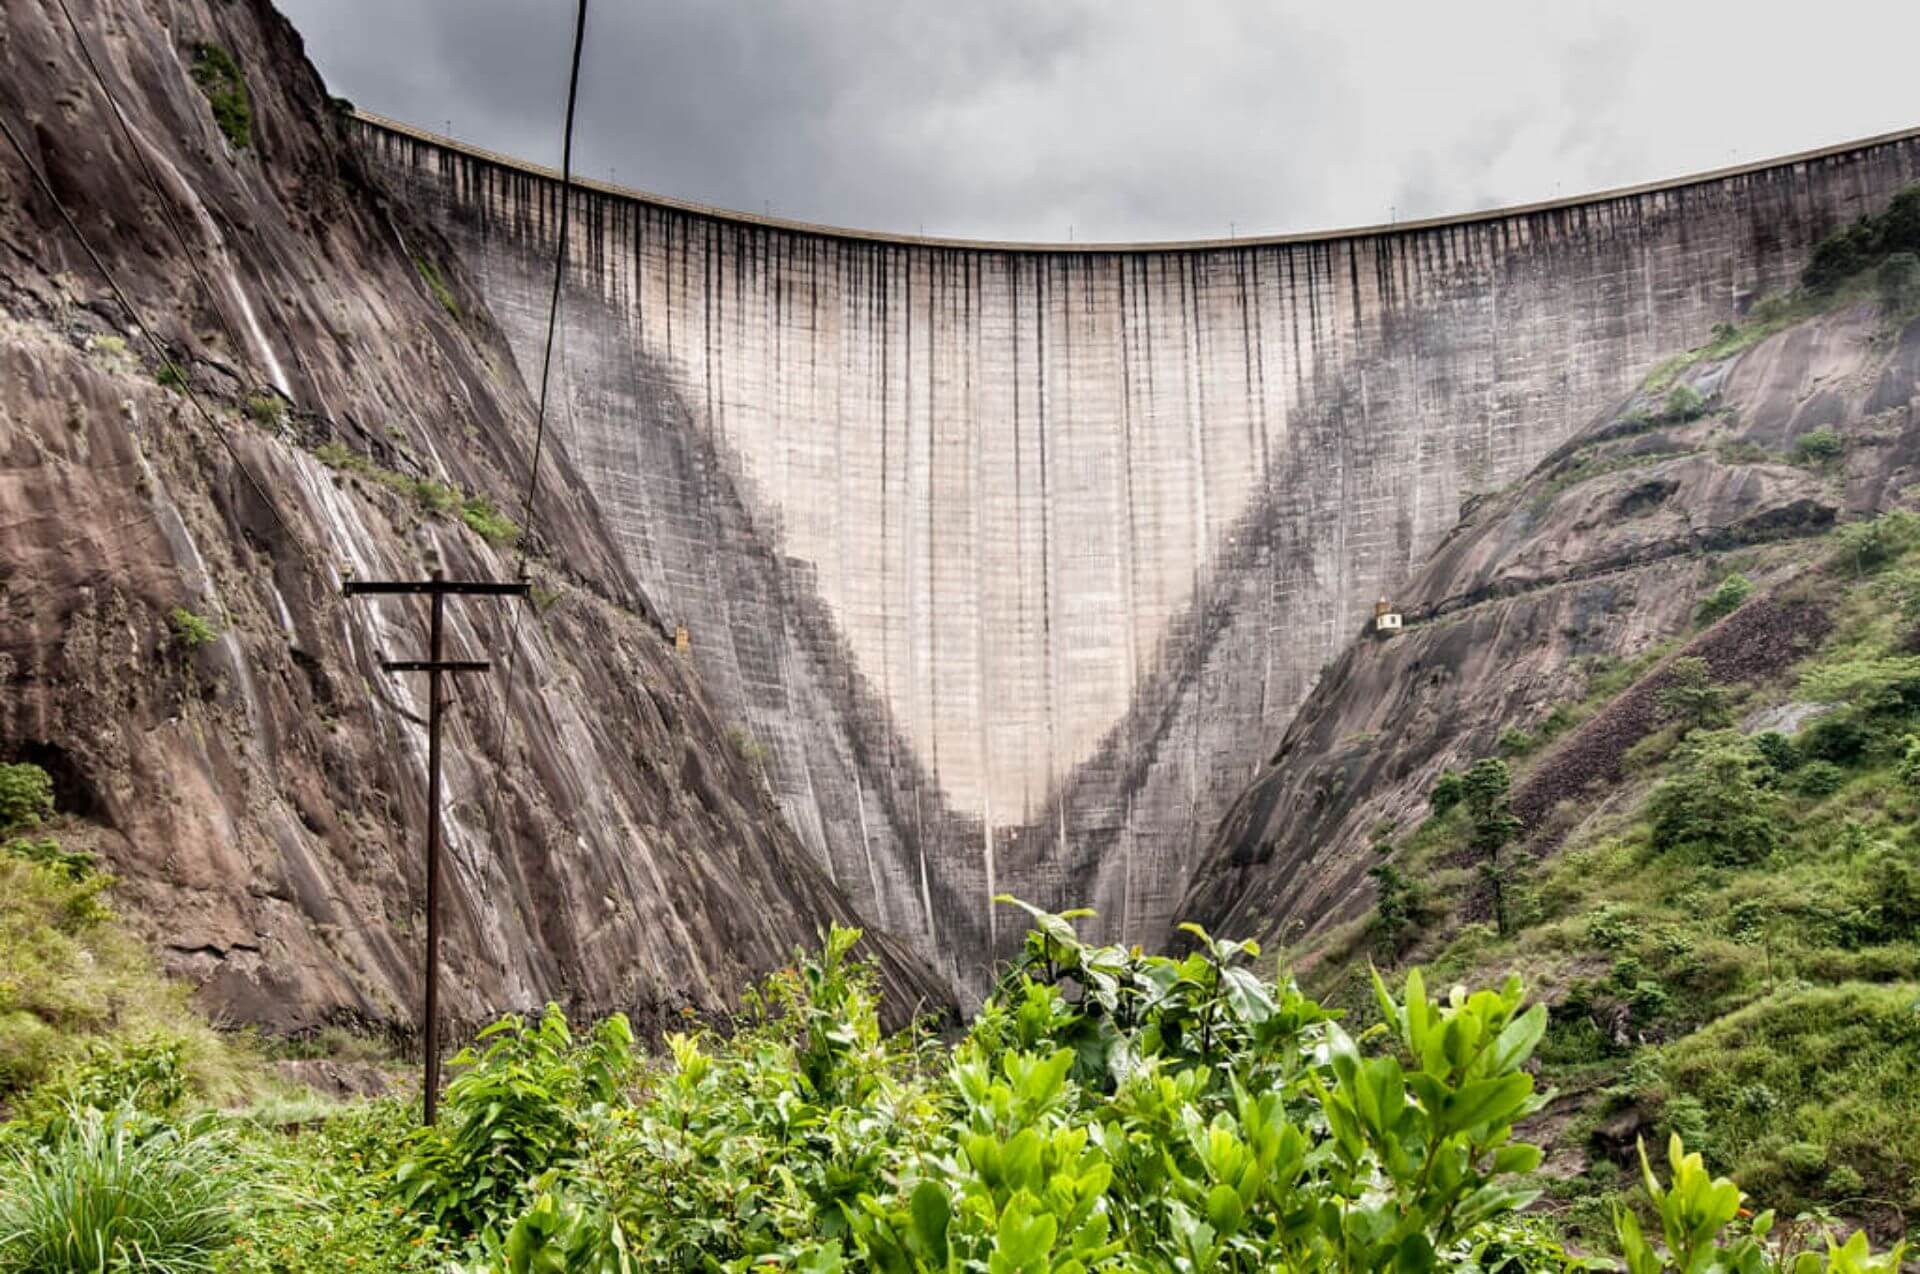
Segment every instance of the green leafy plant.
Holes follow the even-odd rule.
[[[249,146],[251,139],[252,112],[245,78],[237,61],[230,52],[218,44],[200,43],[193,47],[192,77],[208,101],[216,123],[234,149],[241,150]]]
[[[1675,423],[1686,423],[1698,418],[1706,413],[1705,400],[1699,392],[1688,384],[1676,384],[1668,392],[1662,404],[1662,419]]]
[[[1498,750],[1507,756],[1520,756],[1531,750],[1535,743],[1534,736],[1519,727],[1507,727],[1500,735],[1496,743]]]
[[[190,653],[214,642],[219,638],[220,630],[216,622],[184,607],[175,607],[170,614],[170,624],[175,641],[183,651]]]
[[[1452,770],[1445,770],[1436,780],[1429,794],[1430,809],[1435,816],[1443,817],[1462,801],[1465,794],[1465,781],[1461,774]]]
[[[1882,308],[1897,321],[1920,309],[1920,256],[1911,251],[1904,251],[1890,256],[1882,262],[1875,276],[1876,289]]]
[[[1661,1248],[1646,1238],[1638,1218],[1627,1208],[1616,1209],[1615,1225],[1629,1274],[1704,1274],[1707,1270],[1744,1274],[1898,1274],[1905,1252],[1904,1242],[1875,1257],[1864,1231],[1856,1231],[1844,1244],[1825,1233],[1825,1253],[1798,1246],[1791,1231],[1769,1246],[1776,1218],[1770,1210],[1746,1220],[1743,1194],[1732,1181],[1710,1175],[1699,1153],[1686,1153],[1681,1137],[1673,1135],[1669,1142],[1670,1181],[1663,1186],[1649,1163],[1643,1142],[1639,1148],[1643,1182],[1660,1224]]]
[[[1375,917],[1389,958],[1397,958],[1424,918],[1424,899],[1422,891],[1396,864],[1388,860],[1369,869],[1368,875],[1375,883]]]
[[[1836,565],[1848,567],[1861,574],[1871,573],[1894,561],[1920,542],[1920,516],[1904,510],[1891,510],[1868,520],[1850,523],[1836,530],[1831,537],[1835,547],[1834,560]]]
[[[576,1044],[560,1007],[550,1004],[535,1024],[514,1014],[485,1029],[452,1063],[464,1071],[448,1085],[439,1123],[414,1135],[393,1177],[409,1207],[462,1234],[478,1233],[506,1210],[536,1177],[577,1157],[580,1125],[593,1108],[617,1101],[631,1069],[632,1033],[625,1017],[617,1014],[601,1022],[587,1041]]]
[[[109,1112],[125,1108],[156,1116],[177,1113],[188,1095],[189,1085],[181,1038],[152,1033],[140,1037],[90,1042],[81,1053],[67,1061],[34,1095],[33,1107],[53,1114],[63,1110],[90,1109]]]

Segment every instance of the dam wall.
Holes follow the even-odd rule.
[[[691,658],[800,835],[866,916],[914,941],[974,991],[1021,925],[990,906],[994,893],[1099,909],[1101,936],[1159,943],[1211,830],[1331,658],[1456,521],[1462,500],[1513,481],[1659,363],[1794,280],[1813,242],[1920,177],[1920,131],[1697,178],[1504,212],[1323,235],[1184,244],[1033,246],[912,238],[803,226],[577,182],[551,422],[666,626],[687,628]],[[553,174],[366,115],[347,125],[375,177],[438,225],[537,389],[562,190]]]

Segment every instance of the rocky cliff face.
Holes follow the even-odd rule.
[[[424,686],[380,672],[380,659],[423,654],[424,612],[403,601],[343,601],[342,578],[412,577],[437,564],[456,577],[507,578],[512,557],[465,524],[460,500],[479,495],[515,517],[531,448],[533,405],[508,345],[448,244],[369,183],[293,30],[264,2],[110,0],[72,7],[134,134],[131,145],[109,113],[54,0],[28,0],[0,11],[0,110],[219,419],[217,432],[166,386],[101,279],[10,150],[0,154],[0,758],[37,760],[57,777],[66,838],[100,850],[172,968],[197,981],[212,1009],[284,1030],[353,1019],[407,1028],[417,1007],[424,809]],[[496,673],[454,685],[447,754],[449,1006],[465,1019],[550,998],[642,1015],[726,1008],[742,980],[776,965],[827,921],[859,918],[780,818],[760,773],[647,603],[565,443],[550,438],[531,537],[537,604],[516,625],[507,607],[484,600],[449,605],[452,655],[496,660]],[[218,128],[193,69],[222,49],[244,77],[251,119],[233,138]],[[895,1005],[942,999],[944,989],[881,939]],[[513,702],[503,702],[500,664],[519,644]],[[176,611],[209,620],[218,637],[202,643]],[[163,192],[145,187],[135,148],[153,168]]]
[[[1497,753],[1506,729],[1538,730],[1553,708],[1585,695],[1595,658],[1630,659],[1684,639],[1672,656],[1700,656],[1721,680],[1751,680],[1798,657],[1827,623],[1817,607],[1762,597],[1693,636],[1695,610],[1715,579],[1737,566],[1763,590],[1796,574],[1806,559],[1800,541],[1847,519],[1914,502],[1920,442],[1920,321],[1893,332],[1870,301],[1800,323],[1731,358],[1696,363],[1681,380],[1705,401],[1698,419],[1665,418],[1665,395],[1636,394],[1602,415],[1514,488],[1475,504],[1424,566],[1393,592],[1407,624],[1398,636],[1361,635],[1327,671],[1270,757],[1220,825],[1181,911],[1215,930],[1307,944],[1371,904],[1372,841],[1419,824],[1437,774]],[[1542,844],[1552,842],[1557,804],[1617,777],[1623,751],[1653,728],[1656,694],[1668,659],[1528,767],[1514,804]],[[1796,441],[1823,426],[1837,431],[1846,451],[1834,469],[1788,462]]]
[[[582,236],[567,301],[563,430],[630,566],[662,613],[690,628],[694,658],[728,712],[764,744],[780,803],[838,884],[976,988],[1015,926],[994,927],[992,893],[1100,908],[1105,937],[1161,943],[1213,826],[1384,585],[1404,577],[1449,531],[1465,498],[1520,477],[1651,366],[1794,277],[1810,243],[1920,174],[1920,138],[1908,135],[1706,179],[1510,213],[1292,240],[1080,249],[922,241],[790,225],[593,187],[572,196]],[[432,216],[469,264],[524,368],[538,358],[559,184],[523,165],[366,120],[356,134],[376,173]]]

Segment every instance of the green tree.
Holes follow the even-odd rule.
[[[1727,576],[1701,604],[1697,612],[1697,617],[1701,623],[1710,623],[1735,610],[1747,600],[1754,590],[1753,582],[1742,574],[1737,572]]]
[[[1702,658],[1688,656],[1673,660],[1665,683],[1657,693],[1657,706],[1662,717],[1678,724],[1683,734],[1724,724],[1730,715],[1729,694],[1726,688],[1716,683],[1706,662]]]
[[[1480,860],[1480,872],[1490,889],[1497,928],[1502,935],[1512,932],[1508,872],[1500,851],[1517,836],[1523,825],[1510,807],[1511,773],[1506,761],[1486,757],[1467,770],[1463,780],[1463,798],[1469,812],[1471,826],[1470,845]]]
[[[1421,909],[1420,891],[1410,878],[1391,861],[1384,861],[1367,871],[1376,884],[1376,915],[1385,948],[1395,960],[1405,948],[1408,939],[1417,927]]]
[[[1678,753],[1679,771],[1656,787],[1649,801],[1654,843],[1659,850],[1693,850],[1722,865],[1739,865],[1757,862],[1775,849],[1781,836],[1778,829],[1779,797],[1760,784],[1756,773],[1766,768],[1758,750],[1736,730],[1699,731],[1689,738]]]
[[[1814,467],[1823,466],[1836,459],[1844,453],[1846,443],[1830,425],[1820,425],[1796,439],[1793,448],[1793,458],[1798,463]]]
[[[0,835],[34,827],[53,812],[54,802],[51,778],[41,766],[22,763],[0,765]]]
[[[1447,769],[1441,773],[1430,792],[1429,801],[1434,816],[1443,817],[1459,804],[1464,795],[1464,781],[1461,773]]]

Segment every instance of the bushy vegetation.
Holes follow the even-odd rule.
[[[1367,1028],[1350,1028],[1287,979],[1257,972],[1258,947],[1187,928],[1193,950],[1177,959],[1084,942],[1066,915],[1029,909],[1034,924],[1021,956],[961,1039],[880,1031],[871,970],[853,957],[858,931],[833,928],[822,948],[750,990],[730,1034],[702,1028],[667,1037],[662,1055],[642,1056],[619,1015],[577,1036],[560,1010],[500,1021],[459,1057],[437,1127],[413,1129],[401,1104],[379,1100],[285,1132],[237,1117],[175,1115],[177,1094],[155,1103],[121,1088],[68,1089],[55,1113],[6,1125],[0,1167],[0,1270],[436,1270],[470,1274],[570,1271],[1181,1272],[1466,1270],[1513,1273],[1584,1268],[1525,1207],[1538,1196],[1542,1152],[1514,1130],[1547,1102],[1530,1070],[1552,1021],[1510,978],[1498,989],[1433,996],[1416,970],[1396,990],[1372,976]],[[1614,1219],[1633,1270],[1896,1271],[1900,1257],[1747,1216],[1740,1192],[1674,1143],[1670,1185],[1648,1170],[1643,1200]],[[1896,1061],[1911,1028],[1891,1021],[1877,1052],[1861,1050],[1862,1076]],[[1764,1059],[1785,1101],[1798,1096],[1789,1061]]]
[[[1697,612],[1697,618],[1702,624],[1713,622],[1737,609],[1750,597],[1754,589],[1752,581],[1738,571],[1725,577],[1701,604]]]
[[[492,544],[503,547],[512,545],[518,538],[519,528],[512,520],[497,510],[484,495],[466,497],[461,504],[461,520],[473,531]]]
[[[250,146],[252,117],[250,100],[244,76],[238,63],[230,52],[218,44],[202,43],[194,46],[193,78],[207,99],[216,123],[234,149],[241,150]]]
[[[246,415],[255,423],[267,429],[277,431],[284,425],[286,417],[286,402],[277,395],[265,393],[250,395],[245,404]]]
[[[1920,253],[1920,186],[1912,186],[1896,195],[1883,213],[1865,215],[1818,243],[1803,274],[1803,285],[1814,292],[1831,291],[1850,278],[1897,255]]]
[[[1760,299],[1740,323],[1718,323],[1706,345],[1668,357],[1649,374],[1642,387],[1647,394],[1667,394],[1684,371],[1697,364],[1731,357],[1798,322],[1856,298],[1876,295],[1891,318],[1904,322],[1920,304],[1920,264],[1910,268],[1901,258],[1920,258],[1920,186],[1912,186],[1895,196],[1884,213],[1862,217],[1816,244],[1797,289]],[[1685,407],[1688,399],[1667,397],[1660,415],[1669,422],[1695,418],[1700,412],[1674,415],[1676,405]]]
[[[1846,448],[1844,442],[1831,426],[1822,425],[1800,436],[1794,443],[1792,455],[1796,463],[1816,468],[1827,465],[1841,456]]]
[[[1370,917],[1373,958],[1420,960],[1434,976],[1480,982],[1515,969],[1549,989],[1550,1020],[1539,1050],[1543,1076],[1579,1095],[1555,1145],[1586,1157],[1585,1167],[1546,1188],[1569,1233],[1598,1245],[1610,1239],[1616,1206],[1648,1219],[1651,1196],[1632,1169],[1632,1135],[1679,1133],[1706,1164],[1784,1215],[1830,1213],[1896,1235],[1920,1222],[1920,1047],[1920,654],[1920,518],[1898,511],[1832,531],[1820,547],[1790,550],[1814,566],[1793,585],[1790,599],[1826,610],[1834,630],[1781,680],[1726,683],[1702,660],[1668,659],[1659,671],[1656,729],[1628,753],[1626,780],[1604,790],[1605,805],[1555,813],[1556,827],[1576,829],[1556,855],[1541,860],[1519,843],[1504,853],[1509,931],[1503,935],[1480,873],[1464,773],[1444,774],[1431,792],[1432,816],[1392,858],[1395,891],[1423,899],[1422,922],[1390,934],[1386,915]],[[1308,987],[1357,1015],[1368,1012],[1365,966],[1337,954],[1312,967]],[[1747,732],[1734,725],[1749,709],[1794,704],[1797,733]],[[1646,670],[1607,668],[1601,695],[1617,694]]]

